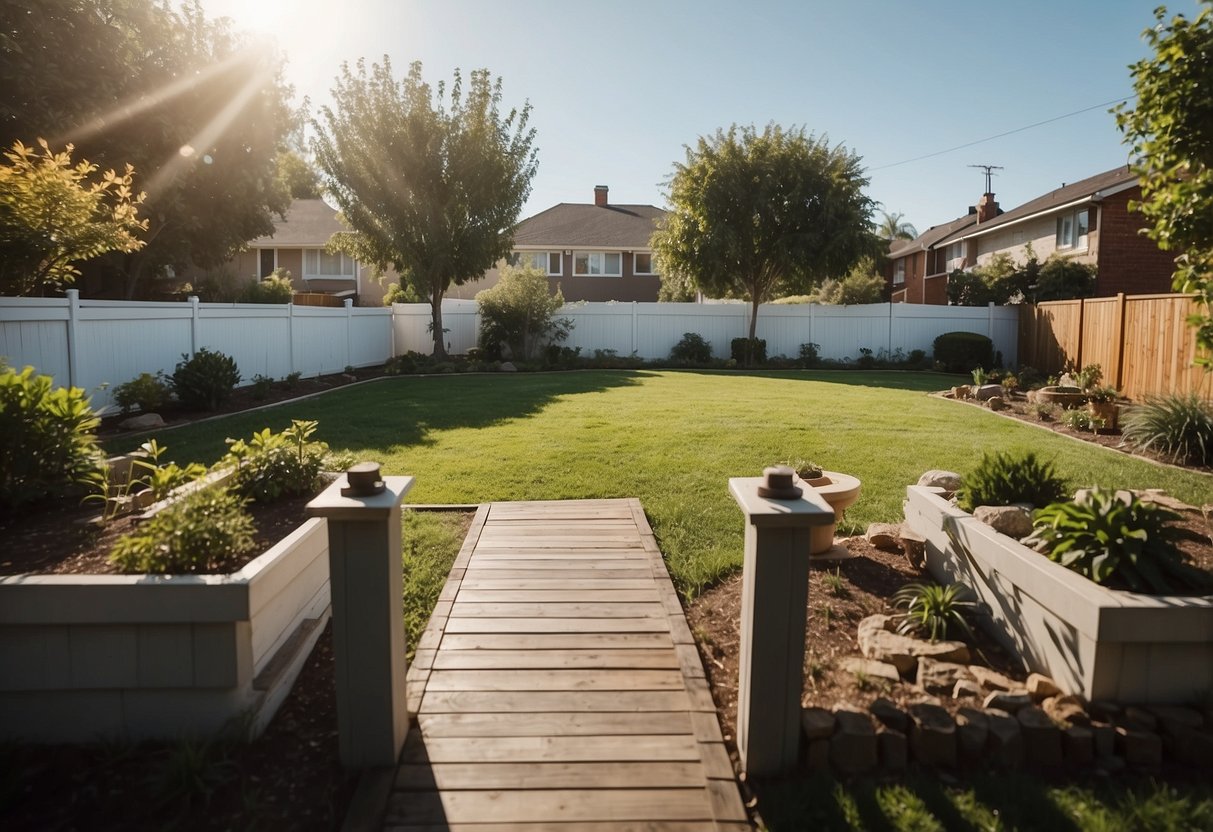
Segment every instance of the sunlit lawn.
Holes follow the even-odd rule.
[[[788,372],[756,374],[655,371],[593,371],[526,375],[439,376],[389,379],[329,393],[321,397],[156,434],[173,459],[213,462],[224,452],[224,437],[246,436],[260,427],[284,428],[292,418],[320,420],[319,436],[336,448],[382,462],[386,473],[413,474],[418,481],[408,501],[426,503],[475,503],[493,500],[636,497],[642,501],[679,588],[690,597],[741,564],[742,518],[726,489],[728,477],[755,475],[774,461],[801,456],[863,480],[861,500],[848,512],[843,531],[860,532],[871,521],[899,521],[905,486],[929,468],[968,471],[986,450],[1034,450],[1053,462],[1071,484],[1163,489],[1193,504],[1213,502],[1213,477],[1159,466],[925,394],[953,384],[956,377],[925,373],[871,372]],[[143,437],[112,444],[116,451],[137,445]]]

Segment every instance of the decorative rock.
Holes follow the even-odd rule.
[[[1164,734],[1172,736],[1180,736],[1201,728],[1204,720],[1200,713],[1194,709],[1185,707],[1169,705],[1153,705],[1148,707],[1148,711],[1156,717],[1158,725]]]
[[[986,403],[988,408],[993,411],[998,411],[1005,410],[1008,406],[1002,396],[994,396],[989,398]]]
[[[163,418],[158,414],[153,412],[149,412],[128,418],[119,423],[119,428],[123,430],[142,430],[165,426]]]
[[[1051,697],[1057,696],[1063,692],[1050,677],[1038,673],[1032,673],[1028,676],[1025,687],[1035,702],[1040,702]]]
[[[341,380],[345,383],[349,383],[356,382],[358,379],[356,375],[347,373],[341,374]]]
[[[969,649],[963,642],[941,641],[932,643],[890,632],[886,629],[891,617],[883,615],[873,615],[865,618],[859,622],[857,638],[862,653],[865,657],[893,664],[903,676],[913,672],[921,656],[942,661],[969,662]]]
[[[868,526],[864,537],[870,544],[879,549],[890,550],[897,550],[899,546],[900,524],[878,523],[873,523]]]
[[[1071,695],[1057,695],[1044,700],[1041,705],[1043,709],[1055,723],[1063,727],[1073,725],[1087,726],[1090,720],[1079,698]]]
[[[948,712],[941,707],[924,703],[919,703],[909,707],[909,715],[912,722],[910,734],[910,745],[916,760],[927,765],[955,766],[957,757],[956,726]]]
[[[922,570],[925,566],[925,538],[907,526],[902,526],[899,537],[899,545],[913,569]]]
[[[850,657],[843,660],[841,667],[844,671],[856,675],[861,675],[876,679],[882,679],[895,684],[902,681],[897,667],[892,664],[871,659],[866,659],[855,657]]]
[[[1136,730],[1121,726],[1116,728],[1116,742],[1117,748],[1126,763],[1132,766],[1147,768],[1155,768],[1161,765],[1162,757],[1162,742],[1160,737],[1152,731]]]
[[[966,762],[975,762],[981,759],[988,740],[989,728],[989,720],[985,713],[975,708],[964,707],[959,710],[955,718],[958,748],[961,759]]]
[[[904,734],[909,725],[909,716],[889,699],[882,697],[873,701],[869,707],[869,711],[884,725],[894,730]]]
[[[962,664],[940,661],[927,657],[920,657],[918,661],[916,683],[921,688],[927,692],[941,694],[951,694],[958,681],[969,677],[967,666]]]
[[[1062,733],[1062,739],[1064,758],[1067,766],[1086,766],[1091,764],[1095,758],[1094,748],[1093,733],[1091,729],[1083,726],[1071,726]]]
[[[1020,724],[1027,761],[1032,765],[1052,767],[1060,766],[1063,760],[1062,751],[1061,734],[1048,715],[1041,708],[1031,705],[1020,709],[1015,716]]]
[[[880,764],[887,770],[901,770],[907,766],[908,758],[908,742],[904,733],[886,726],[881,726],[877,731],[877,742]]]
[[[517,368],[511,361],[505,361],[500,364],[498,368],[500,372],[505,372],[510,373],[517,372]]]
[[[1162,507],[1178,512],[1198,512],[1201,510],[1196,507],[1185,503],[1168,495],[1163,489],[1147,489],[1145,491],[1132,491],[1141,501],[1154,503]]]
[[[985,713],[988,723],[988,746],[990,755],[989,759],[994,765],[1006,768],[1015,768],[1022,764],[1024,753],[1023,738],[1018,720],[1007,712],[996,709],[987,709]]]
[[[1030,404],[1036,403],[1037,399],[1036,390],[1030,390],[1025,394],[1026,398],[1026,401]]]
[[[876,766],[878,759],[877,741],[875,731],[867,713],[840,708],[835,710],[836,729],[829,741],[829,757],[831,765],[836,772],[846,774],[856,774],[870,770]]]
[[[815,739],[808,743],[806,754],[806,765],[811,770],[828,770],[830,762],[830,743],[828,739]]]
[[[1119,723],[1132,729],[1147,731],[1156,731],[1158,721],[1154,714],[1142,708],[1134,706],[1129,706],[1124,709]]]
[[[1093,740],[1094,750],[1097,757],[1109,757],[1114,755],[1116,733],[1114,727],[1105,723],[1092,723],[1090,727]]]
[[[972,387],[969,385],[959,385],[951,388],[951,392],[954,398],[960,400],[967,399],[972,396]]]
[[[1003,393],[1003,389],[1000,384],[983,384],[974,390],[974,397],[980,401],[987,401],[993,397],[1001,397]]]
[[[979,506],[974,509],[973,514],[974,519],[985,523],[998,532],[1018,540],[1032,533],[1033,527],[1031,512],[1017,506]]]
[[[980,665],[969,665],[970,673],[982,687],[988,691],[1009,691],[1022,688],[1021,684],[998,672]]]
[[[811,707],[802,709],[802,729],[807,739],[811,741],[819,739],[827,739],[833,734],[835,727],[835,717],[831,712],[825,709],[816,707]]]
[[[922,474],[917,482],[917,486],[936,487],[941,488],[946,491],[953,492],[959,490],[962,484],[962,479],[960,474],[950,471],[933,469]]]
[[[1026,691],[1018,690],[1016,691],[995,691],[989,694],[983,702],[983,708],[988,709],[993,708],[1005,711],[1012,714],[1025,707],[1031,706],[1032,702]]]
[[[985,692],[978,683],[974,680],[966,678],[958,679],[953,688],[952,695],[952,699],[980,698]]]

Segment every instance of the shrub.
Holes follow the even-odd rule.
[[[1030,366],[1025,365],[1019,368],[1017,373],[1020,389],[1030,390],[1038,388],[1044,384],[1045,379],[1041,372]]]
[[[1041,402],[1035,402],[1032,409],[1033,413],[1038,421],[1052,421],[1056,416],[1056,406],[1051,403]]]
[[[190,573],[225,570],[255,548],[253,520],[246,510],[246,500],[225,488],[214,487],[199,490],[172,503],[138,527],[137,531],[116,540],[109,559],[125,573]]]
[[[421,303],[426,302],[426,299],[420,296],[414,288],[406,282],[394,282],[390,286],[384,296],[382,302],[384,306],[390,306],[394,303],[404,304],[407,303]]]
[[[701,365],[710,363],[712,359],[712,345],[698,333],[687,332],[683,335],[681,340],[670,351],[670,361],[678,363],[696,365]]]
[[[184,353],[181,362],[177,364],[172,377],[172,388],[181,404],[187,408],[213,410],[228,399],[241,377],[234,359],[220,352],[202,348],[191,358]]]
[[[279,268],[263,279],[250,281],[245,287],[236,302],[260,304],[290,304],[293,298],[294,292],[289,271]]]
[[[751,366],[765,363],[767,358],[766,353],[767,345],[765,339],[736,338],[731,340],[730,351],[731,358],[742,366]]]
[[[1061,423],[1072,430],[1087,432],[1093,432],[1105,426],[1103,419],[1093,415],[1084,410],[1072,409],[1065,411],[1061,418]]]
[[[993,342],[986,336],[969,332],[952,332],[940,335],[933,342],[934,360],[943,365],[943,369],[948,372],[968,373],[979,366],[990,366],[994,365]]]
[[[302,371],[293,371],[285,376],[283,380],[284,387],[289,390],[295,389],[302,377]]]
[[[979,506],[1004,506],[1020,503],[1042,506],[1062,500],[1066,493],[1064,480],[1057,475],[1051,463],[1041,462],[1032,451],[1019,455],[997,452],[984,455],[974,470],[964,477],[964,486],[957,496],[959,506],[968,512]]]
[[[314,421],[292,420],[292,426],[275,435],[268,427],[255,432],[249,441],[227,439],[229,450],[219,465],[235,467],[234,488],[242,494],[258,501],[272,500],[284,495],[305,494],[314,491],[328,452],[327,443],[309,441],[319,424]]]
[[[860,356],[856,362],[857,366],[862,369],[870,369],[874,367],[876,363],[876,359],[871,348],[859,347]]]
[[[114,391],[114,400],[124,414],[136,409],[143,413],[149,413],[158,410],[167,402],[171,392],[169,384],[162,371],[155,374],[143,373],[131,380],[116,387]]]
[[[966,617],[980,611],[980,604],[963,598],[964,584],[954,583],[946,586],[916,582],[905,585],[893,595],[892,601],[894,606],[905,611],[894,617],[898,622],[897,631],[903,634],[919,633],[927,636],[932,642],[949,637],[953,630],[958,630],[969,640],[976,638]]]
[[[258,400],[262,400],[266,398],[272,390],[273,382],[273,378],[260,374],[254,375],[251,393],[253,399]]]
[[[531,266],[517,267],[506,266],[501,271],[501,278],[496,285],[477,294],[476,299],[481,317],[478,345],[488,358],[504,358],[503,343],[508,348],[513,358],[524,360],[538,357],[547,344],[565,340],[573,328],[571,319],[555,319],[555,314],[565,303],[559,288],[554,294],[549,292],[548,278],[545,273]]]
[[[1034,287],[1031,291],[1033,302],[1040,302],[1093,296],[1095,288],[1097,272],[1096,267],[1052,254],[1040,267],[1038,276]]]
[[[1076,501],[1045,506],[1036,513],[1034,533],[1023,542],[1043,552],[1052,560],[1098,583],[1118,582],[1135,591],[1172,592],[1178,588],[1205,589],[1213,585],[1208,574],[1184,562],[1183,554],[1174,543],[1175,532],[1166,523],[1179,518],[1176,514],[1154,504],[1143,502],[1128,492],[1110,492],[1095,488],[1080,494]]]
[[[1147,397],[1143,403],[1130,408],[1122,420],[1121,429],[1125,441],[1136,448],[1156,452],[1179,462],[1194,464],[1213,464],[1213,408],[1196,394],[1192,393],[1155,397]]]
[[[926,352],[921,349],[915,349],[910,351],[906,359],[906,364],[913,367],[922,367],[927,365]]]
[[[980,365],[971,370],[971,375],[974,385],[978,386],[982,386],[986,384],[990,377]]]
[[[799,357],[801,365],[806,368],[816,367],[820,362],[820,345],[812,342],[802,343],[799,348]]]
[[[0,508],[7,512],[24,505],[49,499],[105,490],[104,456],[93,433],[100,422],[92,410],[87,394],[80,388],[54,388],[51,376],[37,375],[31,366],[19,372],[0,364]]]

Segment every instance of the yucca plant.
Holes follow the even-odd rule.
[[[1056,474],[1052,464],[1038,460],[1033,452],[1018,454],[996,452],[984,455],[974,470],[964,477],[964,487],[957,495],[958,505],[967,512],[979,506],[1004,506],[1019,503],[1028,503],[1034,506],[1041,506],[1061,500],[1067,494],[1064,480]]]
[[[892,602],[895,607],[904,611],[895,616],[898,622],[897,631],[903,634],[925,634],[932,642],[946,638],[957,629],[968,641],[976,638],[966,617],[980,613],[981,605],[977,602],[963,598],[965,588],[963,584],[956,583],[945,586],[937,584],[914,582],[904,586],[893,595]]]
[[[1143,403],[1130,408],[1122,420],[1121,430],[1125,442],[1139,449],[1153,451],[1169,457],[1175,461],[1196,464],[1213,464],[1213,407],[1194,393],[1145,398]]]
[[[1183,588],[1201,590],[1213,587],[1212,576],[1186,563],[1174,541],[1175,533],[1167,524],[1179,515],[1153,503],[1144,502],[1126,491],[1112,492],[1094,488],[1080,494],[1075,501],[1050,505],[1036,511],[1034,532],[1023,543],[1044,553],[1052,560],[1100,584],[1119,582],[1133,591],[1167,593]]]

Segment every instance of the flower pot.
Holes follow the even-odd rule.
[[[835,511],[835,524],[813,527],[810,534],[810,556],[821,556],[833,547],[837,523],[844,519],[845,510],[857,500],[861,489],[861,483],[858,478],[837,472],[823,471],[823,477],[807,480],[799,479],[802,486],[809,487],[816,491]]]
[[[1097,427],[1096,431],[1104,430],[1109,431],[1115,431],[1118,427],[1118,415],[1119,411],[1118,406],[1114,401],[1110,402],[1090,401],[1088,404],[1088,411],[1091,416],[1102,421],[1102,427]]]

